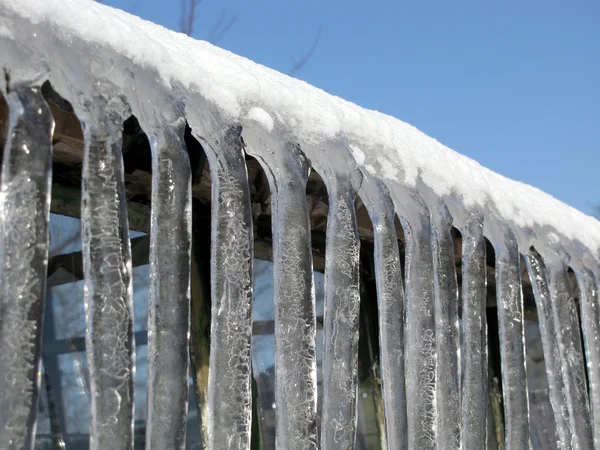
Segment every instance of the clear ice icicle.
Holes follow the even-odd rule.
[[[462,445],[464,449],[481,449],[486,448],[486,425],[488,402],[488,369],[486,304],[486,247],[483,232],[483,219],[480,213],[471,213],[460,230],[462,234],[462,328],[463,350],[461,354],[463,371],[462,376],[461,431]]]
[[[432,212],[433,238],[433,253],[436,330],[436,376],[437,430],[436,437],[438,444],[437,449],[461,449],[460,432],[460,398],[459,361],[458,352],[460,344],[459,340],[458,317],[458,295],[453,238],[451,233],[452,219],[446,205],[439,204]]]
[[[146,433],[146,448],[158,450],[167,449],[184,449],[187,423],[189,330],[190,324],[190,267],[191,245],[191,171],[187,152],[183,140],[185,122],[181,118],[174,125],[156,129],[156,137],[151,136],[152,156],[152,201],[150,251],[150,278],[148,326],[148,399]]]
[[[405,338],[405,362],[408,445],[408,449],[436,449],[436,347],[434,306],[434,274],[432,244],[432,232],[430,212],[422,199],[415,193],[396,186],[390,186],[396,208],[400,215],[406,241]]]
[[[256,131],[251,125],[244,128],[243,136],[247,146],[247,151],[258,159],[267,174],[271,190],[273,246],[275,326],[275,367],[276,431],[276,449],[317,449],[316,404],[316,321],[309,211],[306,199],[306,185],[310,169],[308,160],[297,145],[291,143],[283,144],[263,131]]]
[[[0,197],[0,372],[0,448],[8,450],[33,448],[35,435],[40,379],[41,334],[46,284],[46,272],[48,260],[48,227],[50,200],[53,119],[39,87],[15,86],[6,98],[10,110],[8,135],[4,150]]]
[[[133,449],[133,411],[134,351],[131,259],[121,145],[122,141],[122,126],[125,106],[114,96],[109,99],[100,94],[94,97],[94,110],[83,123],[85,143],[82,176],[82,223],[84,286],[84,299],[86,311],[86,350],[89,370],[91,401],[90,449]]]
[[[566,450],[571,448],[572,436],[569,413],[565,397],[565,387],[563,381],[561,369],[561,358],[558,345],[554,319],[553,303],[551,299],[549,285],[547,269],[541,257],[536,252],[530,252],[525,258],[530,279],[531,279],[538,317],[544,357],[550,392],[550,398],[558,433],[559,440],[558,447]]]
[[[559,256],[550,250],[542,254],[548,270],[550,293],[553,306],[554,323],[560,358],[562,375],[572,433],[572,448],[576,450],[593,449],[593,441],[583,353],[578,315],[573,294],[568,277],[567,268]]]
[[[248,449],[250,445],[251,419],[251,368],[250,349],[252,329],[252,278],[253,234],[248,177],[242,146],[241,127],[235,124],[221,128],[210,123],[206,116],[196,122],[193,115],[188,114],[190,125],[196,138],[201,142],[209,159],[212,187],[211,306],[211,336],[209,364],[208,412],[208,450]]]
[[[530,449],[528,390],[526,368],[523,315],[523,304],[520,271],[520,257],[515,233],[504,227],[499,233],[498,239],[492,241],[495,248],[496,258],[496,286],[502,379],[504,406],[505,434],[505,445],[507,449]]]
[[[388,449],[407,450],[406,401],[404,359],[404,293],[398,242],[395,225],[395,209],[387,187],[379,180],[364,172],[360,194],[366,206],[373,225],[374,235],[374,252],[377,293],[379,309],[380,348],[386,435],[386,444]]]
[[[323,387],[323,399],[320,446],[324,450],[349,450],[354,448],[356,433],[356,425],[359,319],[360,298],[359,285],[359,240],[354,203],[356,195],[362,181],[362,176],[345,143],[331,142],[321,146],[319,150],[312,148],[306,150],[307,155],[322,176],[328,191],[329,206],[326,235],[324,322]]]
[[[590,396],[591,413],[591,417],[594,440],[594,448],[600,449],[600,297],[598,293],[598,281],[595,281],[593,273],[587,269],[581,266],[574,266],[575,272],[578,281],[580,294],[580,305],[581,323],[583,334],[585,347]]]

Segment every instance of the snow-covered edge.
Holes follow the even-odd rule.
[[[593,252],[596,259],[600,250],[600,222],[561,202],[536,188],[501,176],[447,147],[413,127],[393,117],[367,110],[314,87],[204,42],[198,41],[126,13],[89,0],[0,0],[0,39],[12,39],[11,23],[4,15],[18,16],[32,23],[47,26],[68,37],[111,49],[131,60],[142,68],[156,70],[167,89],[175,85],[197,92],[233,119],[244,117],[254,119],[270,131],[279,124],[293,131],[300,141],[315,145],[344,135],[353,143],[351,150],[359,165],[372,174],[377,174],[386,180],[414,187],[419,179],[441,197],[452,196],[459,198],[465,206],[495,211],[506,222],[522,228],[550,227],[571,241],[579,242]]]

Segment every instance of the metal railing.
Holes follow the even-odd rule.
[[[365,203],[373,228],[386,446],[390,449],[479,449],[488,447],[490,412],[488,363],[486,237],[494,248],[502,396],[503,421],[500,425],[506,449],[526,449],[531,447],[521,264],[523,257],[534,292],[559,448],[600,449],[600,340],[599,267],[596,255],[565,238],[554,241],[537,229],[519,228],[476,206],[467,208],[451,196],[440,198],[423,184],[414,188],[373,175],[353,160],[348,137],[313,144],[296,141],[292,131],[275,127],[269,131],[250,119],[233,120],[196,92],[166,88],[156,80],[156,74],[108,48],[97,49],[107,65],[103,67],[85,57],[87,42],[51,33],[49,28],[0,9],[0,14],[14,36],[0,38],[0,63],[7,76],[2,92],[8,111],[0,193],[0,449],[20,449],[33,447],[40,377],[41,336],[48,257],[48,225],[51,195],[53,118],[41,88],[47,80],[70,102],[83,127],[83,153],[81,215],[87,328],[85,337],[91,394],[90,449],[132,448],[134,353],[131,259],[122,153],[123,121],[133,113],[150,141],[152,160],[148,342],[148,405],[145,448],[172,449],[184,447],[188,392],[192,215],[191,171],[184,137],[186,120],[208,157],[211,175],[211,304],[210,351],[205,444],[210,449],[249,449],[253,402],[251,374],[253,220],[245,153],[259,160],[270,184],[274,272],[277,448],[352,449],[356,434],[357,376],[359,333],[359,236],[355,208],[357,194]],[[316,324],[311,227],[305,189],[311,168],[321,173],[330,199],[326,233],[323,387],[321,426],[317,427]],[[457,281],[453,227],[461,232],[461,278]],[[405,237],[405,265],[397,245],[396,214]],[[577,278],[578,302],[569,279],[569,268]],[[137,74],[129,85],[113,81],[126,79],[127,72]],[[22,45],[34,29],[40,40]]]

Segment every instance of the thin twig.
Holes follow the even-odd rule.
[[[289,75],[293,75],[303,68],[308,61],[310,60],[318,46],[321,37],[322,31],[322,27],[323,26],[319,25],[315,37],[311,46],[307,52],[299,59],[293,62],[293,64],[291,68],[288,72]]]

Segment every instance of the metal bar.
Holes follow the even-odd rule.
[[[50,197],[53,118],[39,88],[18,86],[5,97],[9,107],[9,127],[3,155],[2,177],[0,189],[0,366],[3,371],[0,382],[0,449],[18,449],[33,448],[40,382],[41,337],[43,320],[48,256],[48,230]]]

